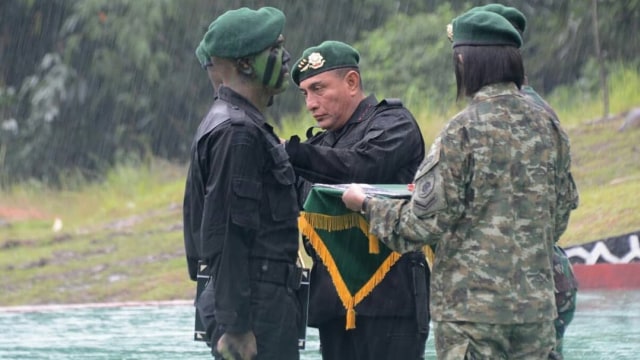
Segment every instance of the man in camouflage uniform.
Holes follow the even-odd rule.
[[[410,201],[374,198],[368,198],[356,184],[343,195],[344,203],[353,210],[363,210],[370,222],[370,231],[391,248],[401,252],[410,251],[426,244],[436,245],[436,252],[431,281],[431,315],[435,325],[436,349],[439,359],[546,359],[554,346],[555,330],[552,321],[557,317],[552,266],[553,246],[567,227],[570,211],[578,206],[578,194],[570,172],[570,151],[568,138],[556,119],[524,97],[519,90],[524,78],[524,69],[519,51],[522,41],[520,34],[504,17],[488,11],[471,11],[460,16],[451,23],[458,96],[471,96],[470,104],[445,126],[416,174],[414,192]]]
[[[554,245],[553,263],[556,305],[558,316],[554,322],[556,333],[556,345],[549,358],[558,360],[562,359],[563,338],[567,327],[572,320],[575,312],[578,285],[569,260],[564,251],[558,244]],[[517,9],[512,7],[508,7],[501,4],[490,4],[478,7],[471,10],[482,10],[496,13],[507,19],[522,36],[526,28],[527,20],[523,13]],[[559,117],[550,105],[528,84],[526,75],[524,82],[521,88],[521,93],[529,100],[543,108],[555,121],[559,121]]]

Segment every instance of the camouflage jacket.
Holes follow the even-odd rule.
[[[431,315],[435,321],[463,321],[508,324],[553,320],[556,316],[552,263],[552,247],[567,227],[570,211],[578,206],[578,194],[570,172],[570,151],[568,137],[557,122],[539,107],[524,99],[514,84],[493,84],[482,88],[463,111],[450,120],[432,146],[415,177],[415,189],[411,200],[372,199],[367,207],[370,230],[392,249],[402,252],[413,250],[427,244],[437,246],[431,281]]]
[[[560,312],[559,297],[574,297],[578,287],[577,280],[573,272],[572,266],[565,252],[557,243],[554,247],[553,266],[556,297],[556,304],[559,312]],[[521,92],[524,96],[535,104],[542,107],[551,116],[554,121],[559,121],[559,117],[553,109],[531,86],[523,85],[521,88]],[[560,303],[566,303],[567,299],[560,301]],[[575,305],[572,310],[575,311]]]

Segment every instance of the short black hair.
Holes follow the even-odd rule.
[[[513,82],[520,89],[524,80],[524,67],[520,51],[516,47],[508,46],[478,46],[464,45],[453,48],[453,60],[456,78],[458,99],[465,96],[472,96],[484,86],[496,83]],[[462,55],[462,61],[459,60],[459,55]]]
[[[351,71],[355,71],[358,73],[359,77],[359,85],[360,89],[364,91],[363,82],[360,70],[356,67],[346,67],[342,68],[339,68],[335,70],[336,75],[339,77],[343,78]]]

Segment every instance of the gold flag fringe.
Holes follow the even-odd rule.
[[[369,243],[369,253],[372,254],[379,254],[380,250],[379,247],[379,241],[376,236],[370,233],[369,232],[369,225],[365,218],[361,216],[360,215],[359,227],[362,232],[368,237]]]
[[[355,212],[337,216],[332,216],[316,213],[301,212],[301,214],[313,228],[331,232],[336,231],[341,231],[357,227],[367,236],[369,243],[369,254],[379,254],[379,241],[376,236],[369,233],[369,224],[363,216]]]
[[[430,270],[434,267],[433,266],[435,258],[435,254],[433,250],[430,245],[425,245],[422,250],[425,256],[428,265]]]
[[[347,308],[346,317],[346,325],[345,329],[349,330],[354,329],[356,328],[355,321],[356,317],[356,313],[353,304],[348,310]]]
[[[372,236],[375,241],[377,251],[374,253],[379,253],[378,239],[368,232],[368,225],[365,219],[357,214],[349,214],[341,216],[330,216],[314,213],[301,212],[301,215],[298,220],[298,226],[301,233],[308,238],[314,249],[328,270],[339,297],[346,310],[346,330],[353,329],[356,327],[356,317],[355,306],[371,293],[371,292],[384,278],[393,265],[397,262],[401,255],[396,252],[392,252],[385,260],[362,288],[356,292],[355,296],[352,296],[345,283],[330,252],[317,233],[315,229],[321,229],[327,231],[334,231],[345,230],[358,226],[369,239],[370,253],[372,249]]]

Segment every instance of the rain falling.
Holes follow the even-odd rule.
[[[488,1],[383,0],[319,1],[273,0],[3,0],[0,4],[0,326],[15,335],[0,338],[0,359],[163,358],[211,358],[205,342],[193,341],[195,282],[191,281],[185,259],[183,204],[194,135],[215,100],[211,83],[195,52],[211,22],[227,10],[273,6],[285,13],[284,46],[291,56],[291,67],[307,48],[332,39],[352,45],[359,53],[359,71],[365,93],[379,99],[399,99],[418,121],[426,155],[447,121],[465,108],[469,100],[457,95],[452,46],[446,27],[459,15]],[[640,227],[637,195],[640,190],[640,41],[640,0],[505,1],[501,4],[519,9],[527,19],[520,49],[527,83],[551,105],[571,142],[572,172],[581,200],[558,244],[594,259],[592,266],[616,260],[621,265],[638,266],[640,256],[635,256]],[[579,286],[576,316],[564,335],[565,359],[636,359],[640,350],[636,340],[640,326],[639,285],[631,280],[609,278]],[[288,86],[263,114],[280,139],[302,138],[321,131],[297,85],[287,76]],[[320,341],[317,328],[309,326],[303,360],[320,359]],[[432,320],[425,352],[427,360],[436,358]],[[299,258],[310,269],[314,257],[300,245]],[[52,339],[51,346],[40,343],[42,337],[17,334],[33,331]],[[585,268],[589,263],[570,257],[580,276]],[[607,245],[586,245],[604,239]],[[593,255],[595,247],[608,256]],[[610,245],[619,237],[624,245]]]

